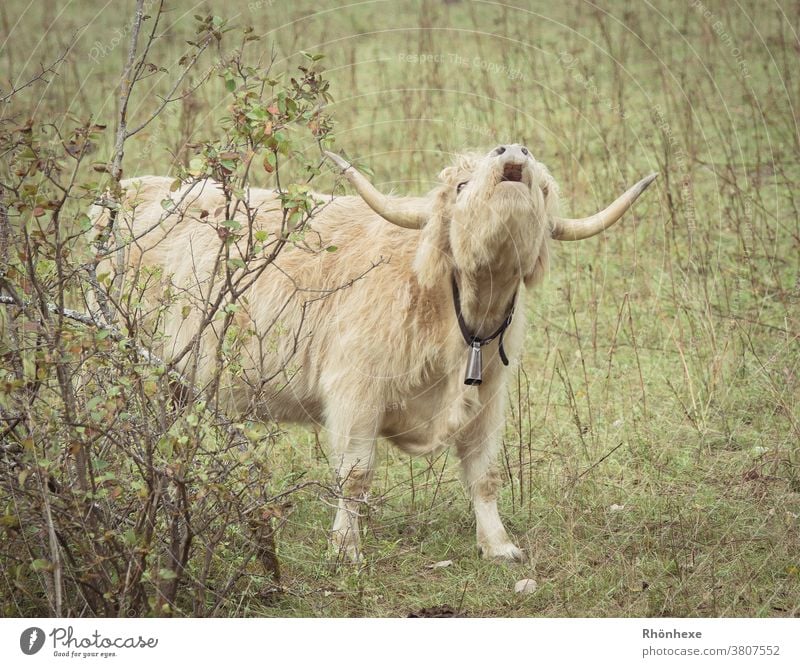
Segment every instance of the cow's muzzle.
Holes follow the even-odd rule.
[[[523,167],[523,164],[505,164],[503,168],[502,181],[522,182]]]

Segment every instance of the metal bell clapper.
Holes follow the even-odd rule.
[[[477,341],[473,341],[470,348],[464,383],[467,385],[480,385],[482,382],[482,358],[481,343]]]

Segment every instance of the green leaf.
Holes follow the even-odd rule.
[[[92,222],[88,215],[84,214],[80,214],[77,218],[78,224],[82,231],[86,232],[90,230],[92,226]]]
[[[174,444],[173,439],[169,436],[164,436],[159,439],[157,446],[159,450],[166,459],[171,459],[173,454]]]
[[[52,566],[49,560],[42,559],[34,559],[30,565],[32,570],[36,572],[44,570],[49,570]]]
[[[269,118],[269,114],[264,107],[259,106],[248,110],[244,116],[250,120],[259,121],[265,121]]]
[[[205,171],[206,165],[204,158],[200,157],[195,157],[190,160],[189,165],[188,171],[190,175],[194,176],[198,176],[202,175]]]

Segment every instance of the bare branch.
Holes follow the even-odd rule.
[[[113,179],[118,183],[121,178],[124,153],[124,144],[127,137],[127,113],[130,97],[135,81],[133,73],[136,58],[138,38],[144,15],[144,0],[137,0],[131,33],[127,62],[120,83],[119,96],[119,113],[114,152],[110,172]]]
[[[193,68],[200,56],[205,50],[210,42],[210,37],[194,54],[191,59],[173,85],[169,92],[161,99],[161,103],[155,111],[142,123],[127,133],[126,138],[130,138],[148,126],[164,109],[169,103],[181,99],[181,96],[173,98],[178,88],[185,79],[191,69]]]
[[[55,304],[47,303],[46,307],[49,312],[82,324],[108,332],[112,339],[129,344],[133,342],[116,328],[99,321],[90,315],[67,308],[60,308]],[[142,360],[155,367],[166,366],[166,362],[142,346],[134,345],[135,352]],[[0,294],[0,304],[25,308],[32,304],[21,302],[10,296]],[[195,389],[185,377],[176,371],[170,369],[169,373],[171,378],[188,388]]]
[[[11,91],[5,94],[0,95],[0,104],[9,100],[21,91],[37,82],[41,81],[45,83],[50,83],[46,76],[51,75],[58,76],[57,68],[64,60],[74,45],[78,37],[78,31],[72,37],[68,45],[58,57],[51,63],[46,66],[40,63],[40,72],[19,86],[12,85]]]

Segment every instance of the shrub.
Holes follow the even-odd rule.
[[[67,134],[48,119],[6,119],[0,127],[0,149],[5,156],[0,189],[0,347],[0,487],[5,500],[0,511],[0,557],[4,565],[0,588],[5,615],[216,615],[238,610],[244,590],[268,592],[279,580],[275,534],[296,481],[271,479],[269,457],[278,426],[261,422],[248,413],[226,414],[215,380],[200,388],[181,370],[192,366],[192,348],[178,361],[158,359],[159,333],[152,320],[175,299],[169,284],[154,313],[143,308],[147,272],[126,280],[97,273],[103,259],[120,262],[129,243],[114,226],[125,212],[120,185],[126,142],[171,105],[196,93],[187,76],[205,54],[232,37],[233,28],[217,16],[196,16],[196,31],[167,94],[148,117],[133,124],[126,109],[139,81],[164,69],[147,60],[162,10],[147,18],[139,1],[130,34],[131,50],[123,74],[114,136],[93,119],[75,124]],[[225,280],[217,299],[204,305],[205,316],[194,336],[213,325],[221,334],[215,377],[236,372],[237,346],[245,333],[236,331],[233,317],[244,286],[271,264],[286,245],[301,242],[307,221],[317,205],[307,188],[322,162],[306,160],[303,145],[330,142],[331,122],[322,111],[329,94],[315,54],[294,78],[246,64],[245,53],[260,38],[246,27],[237,46],[210,68],[198,85],[223,85],[231,102],[218,125],[218,140],[190,144],[189,160],[177,170],[176,184],[212,177],[223,185],[226,213],[217,228]],[[283,233],[270,237],[253,230],[255,211],[248,205],[251,180],[257,167],[263,169],[281,192]],[[282,187],[281,174],[287,163],[304,176],[304,184]],[[108,212],[99,228],[86,212],[98,201]],[[92,157],[104,143],[111,146],[108,161],[97,161]]]

